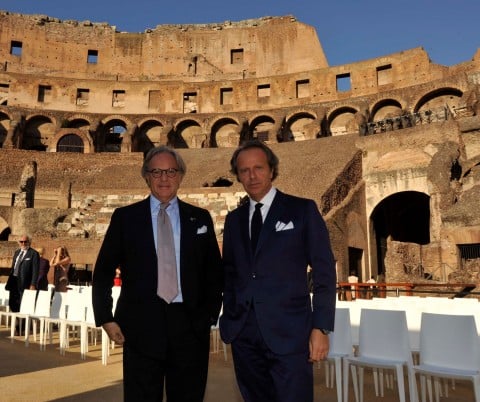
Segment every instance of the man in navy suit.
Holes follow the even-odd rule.
[[[278,159],[271,149],[260,141],[245,142],[236,150],[231,158],[231,170],[242,184],[250,200],[227,215],[224,228],[223,251],[223,262],[225,279],[223,309],[220,324],[222,339],[227,343],[231,343],[237,381],[243,397],[247,402],[313,402],[313,371],[312,364],[327,357],[329,346],[328,333],[334,329],[336,275],[329,237],[325,224],[314,201],[285,194],[273,187],[272,183],[278,174]],[[307,266],[312,268],[313,288],[313,297],[310,296],[307,280]],[[256,236],[258,224],[258,240],[251,242]]]
[[[37,280],[39,272],[39,255],[37,251],[30,247],[31,243],[30,237],[26,235],[22,235],[19,240],[19,244],[20,248],[15,251],[13,257],[12,264],[6,287],[10,292],[9,299],[9,306],[12,312],[18,312],[20,309],[21,300],[25,289],[36,289]]]
[[[176,151],[168,147],[162,146],[150,150],[143,163],[142,173],[152,193],[145,200],[115,210],[97,258],[93,276],[93,302],[96,324],[103,327],[113,341],[123,346],[124,401],[162,401],[164,389],[169,402],[202,402],[207,378],[210,341],[210,326],[216,323],[221,306],[223,279],[220,254],[211,217],[208,211],[181,201],[177,197],[177,192],[186,170],[185,163]],[[165,254],[170,254],[176,263],[175,296],[170,300],[165,300],[158,295],[158,288],[168,281],[164,279],[161,264],[157,265],[157,259],[162,261]],[[171,237],[174,245],[172,253],[157,253],[157,249],[163,250],[162,239],[167,237],[157,223],[157,216],[165,213],[159,209],[168,205],[165,210],[171,225]],[[117,267],[122,271],[122,286],[115,313],[112,314],[112,287]]]

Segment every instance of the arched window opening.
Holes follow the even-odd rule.
[[[61,137],[57,145],[57,152],[71,152],[84,153],[84,144],[82,139],[78,135],[74,134],[68,134],[62,137]]]

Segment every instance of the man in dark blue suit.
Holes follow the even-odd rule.
[[[231,160],[231,169],[243,186],[250,200],[227,215],[224,229],[223,250],[223,263],[225,276],[223,314],[220,319],[221,338],[227,343],[231,343],[237,381],[243,397],[247,402],[313,402],[313,372],[312,363],[323,359],[327,356],[329,348],[328,333],[334,329],[336,275],[332,251],[326,226],[314,201],[285,194],[273,187],[272,182],[278,175],[278,158],[264,143],[253,141],[244,144],[235,151]],[[307,266],[312,268],[313,288],[313,297],[310,296],[307,280]]]
[[[177,192],[186,170],[185,163],[176,151],[168,147],[162,146],[148,151],[141,171],[152,193],[145,200],[115,210],[98,256],[93,276],[93,302],[96,324],[104,328],[112,340],[123,345],[124,400],[129,402],[162,401],[164,388],[169,402],[202,402],[207,378],[211,325],[216,324],[221,306],[223,279],[219,249],[214,230],[212,219],[208,211],[181,201],[177,197]],[[121,291],[114,315],[112,311],[112,287],[117,267],[121,269],[122,277]],[[163,284],[170,283],[171,277],[175,291],[167,289],[171,295],[167,298]],[[166,222],[171,229],[164,232]],[[163,262],[165,255],[169,257],[168,262]]]
[[[19,238],[19,244],[20,248],[16,250],[13,256],[12,264],[6,287],[10,292],[9,301],[9,306],[12,312],[18,312],[20,309],[21,300],[25,289],[36,289],[37,280],[39,272],[39,253],[31,247],[31,240],[29,236],[24,235]]]

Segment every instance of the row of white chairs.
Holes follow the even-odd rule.
[[[405,402],[406,396],[404,380],[404,368],[407,373],[410,402],[418,402],[418,395],[415,374],[419,375],[420,379],[422,402],[426,402],[426,394],[428,389],[429,400],[433,402],[432,387],[433,380],[436,401],[438,402],[441,389],[440,378],[471,380],[473,384],[475,401],[480,402],[480,341],[474,315],[461,315],[421,312],[418,351],[411,348],[406,310],[389,310],[378,308],[360,308],[358,332],[358,342],[354,341],[353,330],[355,325],[352,319],[352,309],[337,306],[334,332],[330,334],[330,353],[325,364],[327,385],[333,387],[334,368],[337,387],[337,401],[348,402],[349,380],[349,367],[352,374],[352,378],[355,401],[363,401],[364,367],[372,368],[376,395],[383,394],[383,369],[394,369],[400,401]],[[414,353],[418,353],[418,363],[413,362]],[[352,306],[357,302],[348,302]]]
[[[350,310],[352,326],[352,334],[354,343],[358,345],[360,313],[362,308],[374,309],[395,310],[405,311],[406,313],[411,349],[418,352],[420,344],[420,333],[421,317],[423,312],[456,315],[473,315],[480,332],[480,304],[476,298],[456,298],[452,299],[439,297],[399,296],[401,297],[374,298],[372,299],[358,299],[354,301],[337,301],[337,307],[346,308]]]
[[[102,344],[102,363],[107,364],[110,348],[114,347],[113,343],[109,341],[108,336],[103,329],[96,327],[91,302],[91,287],[86,287],[72,289],[67,292],[53,292],[52,298],[52,290],[45,291],[25,290],[22,299],[19,312],[0,311],[0,325],[4,315],[6,319],[6,326],[10,320],[11,341],[14,342],[16,329],[19,329],[21,336],[23,324],[25,322],[23,334],[25,346],[29,346],[30,334],[30,329],[32,325],[33,338],[36,342],[37,330],[37,323],[39,324],[40,350],[46,350],[47,340],[52,344],[54,326],[58,328],[60,354],[64,355],[69,346],[71,335],[77,336],[80,340],[80,350],[81,358],[85,360],[90,342],[96,343],[98,335],[101,334]],[[112,294],[114,301],[114,308],[119,296],[120,287],[112,287]]]
[[[20,328],[20,336],[23,332],[25,345],[29,346],[30,336],[30,326],[32,326],[33,339],[36,343],[38,332],[40,340],[39,344],[41,350],[45,350],[47,343],[52,344],[53,340],[54,327],[58,328],[59,346],[60,352],[63,356],[69,347],[70,334],[79,335],[81,357],[85,359],[90,342],[95,344],[101,329],[102,353],[102,363],[106,366],[110,350],[116,345],[110,341],[104,330],[95,326],[93,310],[91,303],[91,286],[69,286],[69,291],[65,293],[54,291],[52,286],[46,291],[25,290],[19,313],[10,313],[8,309],[8,291],[4,290],[4,284],[0,284],[0,301],[5,300],[7,308],[0,312],[0,326],[5,317],[5,325],[11,329],[11,342],[14,342],[16,327]],[[218,353],[223,345],[224,360],[227,360],[227,346],[221,341],[217,324],[212,329],[212,353]],[[112,287],[113,305],[114,310],[120,292],[120,287]],[[26,331],[22,332],[24,321]],[[37,323],[40,327],[37,332]]]

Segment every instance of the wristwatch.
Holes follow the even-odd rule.
[[[319,330],[323,333],[321,334],[328,335],[330,332],[331,334],[331,331],[326,329],[321,329]]]

